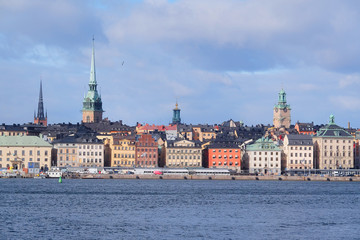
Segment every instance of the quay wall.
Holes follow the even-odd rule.
[[[269,181],[342,181],[344,182],[349,181],[360,182],[360,177],[356,176],[348,177],[341,177],[319,176],[284,176],[251,176],[247,175],[237,176],[199,175],[132,175],[110,174],[103,175],[99,174],[88,174],[84,175],[79,175],[72,178],[91,179],[135,179],[162,180],[246,180]]]

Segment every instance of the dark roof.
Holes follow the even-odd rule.
[[[329,123],[331,124],[328,124],[324,127],[319,129],[317,133],[316,137],[337,137],[341,138],[346,137],[352,138],[353,136],[346,131],[344,129],[333,123]]]
[[[286,135],[288,139],[289,144],[287,145],[313,145],[312,137],[311,135],[293,134],[288,134],[290,135]]]
[[[101,144],[103,143],[102,140],[98,139],[94,134],[82,135],[78,135],[74,134],[76,135],[70,135],[58,140],[56,140],[53,142],[54,144],[59,143],[78,143],[95,144]]]
[[[299,131],[314,131],[314,124],[312,123],[297,123],[297,124],[299,127]]]

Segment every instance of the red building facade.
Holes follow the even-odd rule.
[[[209,145],[208,145],[206,149],[204,150],[204,154],[203,163],[204,167],[213,168],[225,168],[240,171],[241,167],[241,150],[239,146],[235,143],[213,143]]]
[[[158,167],[158,146],[157,142],[154,137],[150,134],[143,134],[138,137],[138,138],[136,142],[136,154],[135,165],[138,167]]]

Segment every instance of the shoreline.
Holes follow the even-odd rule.
[[[252,176],[246,175],[240,176],[232,175],[228,176],[210,175],[131,175],[109,174],[104,175],[100,174],[83,174],[85,175],[69,176],[63,176],[63,179],[114,179],[153,180],[222,180],[245,181],[253,180],[258,181],[320,181],[351,182],[360,182],[360,177],[357,176],[345,177],[313,176]]]

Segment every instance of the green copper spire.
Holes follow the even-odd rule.
[[[89,85],[89,89],[83,101],[83,111],[99,111],[103,112],[102,105],[101,97],[98,93],[97,88],[96,74],[95,65],[95,58],[94,41],[94,37],[93,40],[92,56],[91,63],[90,78]]]
[[[286,93],[282,88],[278,95],[278,104],[274,106],[276,107],[275,108],[283,109],[286,108],[290,110],[291,109],[289,104],[287,104],[286,97]]]
[[[329,124],[335,124],[335,118],[333,114],[331,114],[329,118]]]
[[[91,65],[90,76],[90,80],[89,85],[95,85],[95,89],[97,84],[96,82],[96,78],[95,63],[95,58],[94,41],[94,36],[93,39],[93,43],[92,52]]]

